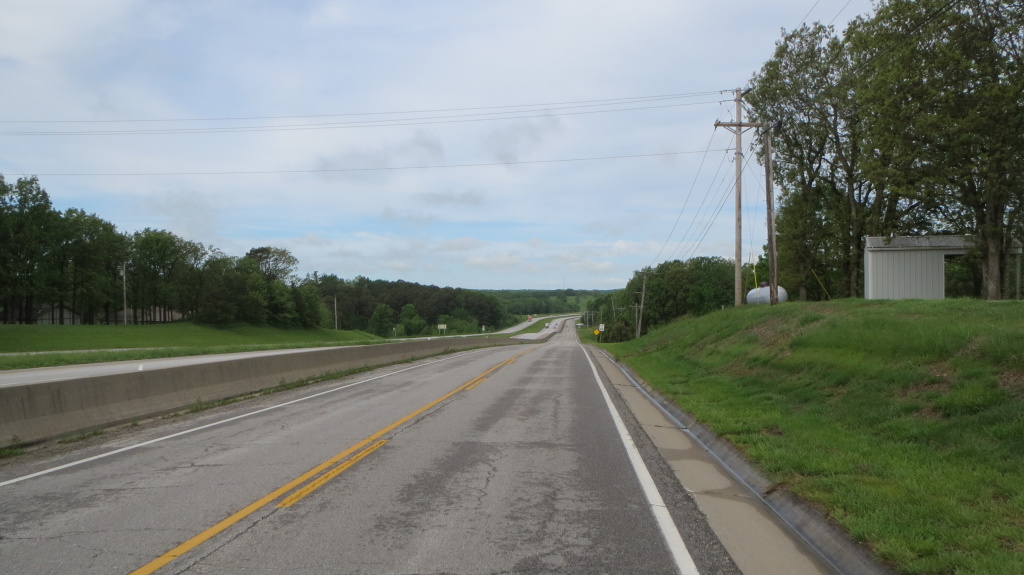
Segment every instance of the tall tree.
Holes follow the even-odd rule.
[[[52,257],[59,220],[59,214],[53,210],[49,196],[35,177],[20,178],[12,185],[6,183],[0,174],[0,300],[3,306],[3,323],[35,323],[36,304],[52,301],[56,294],[53,279],[59,272]]]
[[[67,296],[72,310],[81,316],[83,323],[95,323],[98,313],[103,309],[106,322],[110,320],[111,307],[117,309],[123,300],[120,277],[121,265],[125,260],[127,244],[124,236],[118,232],[114,225],[93,214],[71,208],[63,213],[63,227],[68,238],[67,253]]]
[[[268,280],[277,280],[286,281],[290,279],[296,268],[298,261],[287,249],[265,246],[251,249],[245,256],[257,262],[260,269]]]
[[[849,77],[852,69],[849,45],[830,27],[806,24],[788,33],[777,43],[774,55],[752,79],[752,91],[748,97],[754,119],[779,128],[772,132],[773,154],[773,173],[781,191],[778,214],[778,244],[781,281],[794,287],[801,300],[816,288],[820,277],[833,278],[832,293],[843,296],[857,296],[863,292],[863,236],[902,229],[902,205],[881,200],[878,191],[863,174],[862,110]]]
[[[874,17],[856,23],[850,36],[860,74],[857,94],[870,113],[864,115],[864,136],[869,152],[864,169],[873,183],[924,203],[947,231],[976,235],[982,258],[985,298],[1000,299],[1011,225],[1020,218],[1024,165],[1024,74],[1022,69],[1021,28],[1024,3],[999,0],[890,0],[881,2]]]
[[[368,323],[367,330],[371,333],[383,337],[388,337],[391,333],[393,322],[394,313],[393,309],[386,304],[381,303],[377,305]]]

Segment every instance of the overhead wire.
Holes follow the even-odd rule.
[[[692,258],[702,244],[714,223],[716,222],[729,198],[729,190],[723,189],[727,180],[727,175],[725,175],[719,185],[719,192],[723,197],[713,217],[707,219],[700,237],[694,241],[692,246],[686,253],[684,260]],[[741,172],[744,171],[752,158],[752,156],[748,156],[745,160]]]
[[[801,25],[805,22],[810,15],[820,2],[820,0],[816,0],[809,10],[808,11],[801,20]]]
[[[853,0],[847,0],[847,1],[837,14],[829,21],[828,26],[831,26],[840,15],[842,14],[852,1]]]
[[[10,120],[0,119],[0,123],[121,123],[196,122],[266,120],[363,116],[455,112],[517,108],[528,108],[577,104],[611,105],[615,103],[628,103],[638,101],[648,101],[710,96],[727,92],[727,89],[701,92],[681,93],[601,99],[581,100],[528,104],[431,109],[375,112],[321,114],[270,116],[209,117],[199,118],[129,119],[115,120]]]
[[[719,192],[722,198],[713,216],[708,217],[700,237],[693,241],[691,246],[682,259],[687,260],[691,259],[697,252],[703,243],[713,225],[721,214],[730,197],[730,191],[724,185],[727,179],[723,178],[723,180],[719,187]]]
[[[682,215],[689,201],[709,152],[715,136],[715,132],[713,131],[689,189],[673,225],[662,246],[647,267],[653,266],[669,243],[678,225]]]
[[[705,205],[711,194],[714,183],[717,179],[721,169],[728,157],[728,154],[723,154],[719,165],[714,175],[711,180],[711,184],[705,193],[697,209],[686,230],[681,236],[679,241],[673,251],[669,254],[668,259],[672,259],[678,251],[683,243],[690,237],[690,233],[693,229],[695,224],[700,218]]]
[[[690,221],[689,225],[670,255],[669,260],[677,253],[685,241],[690,238],[690,233],[694,228],[695,224],[700,229],[697,223],[700,219],[700,215],[708,199],[711,195],[712,188],[728,156],[724,153],[722,159],[715,174],[711,180],[711,185],[705,193],[704,197],[694,216]],[[732,107],[724,107],[724,111],[728,117],[735,121]],[[725,177],[724,175],[720,186],[724,185]],[[720,110],[720,118],[722,112]]]
[[[538,160],[530,160],[501,162],[430,165],[383,167],[345,168],[325,168],[282,170],[222,171],[162,172],[89,173],[72,173],[68,172],[46,173],[7,173],[11,176],[70,177],[127,177],[150,176],[210,176],[233,175],[256,175],[324,173],[366,172],[462,168],[563,163],[610,160],[658,157],[707,153],[706,151],[684,151],[641,154]],[[711,151],[728,151],[726,149]]]
[[[670,241],[679,221],[680,217],[687,207],[694,188],[705,160],[702,159],[701,164],[688,192],[675,223],[664,244],[652,261],[648,267],[653,266]],[[696,218],[698,217],[706,202],[710,192],[710,188],[705,194],[697,211],[694,217],[695,219],[691,219],[689,224],[680,241],[670,254],[669,259],[675,254],[681,244],[689,234],[694,224]],[[725,161],[726,157],[724,154],[723,158],[711,179],[713,183],[717,178]],[[731,114],[733,110],[727,108],[720,110],[718,116],[719,120],[723,114]],[[711,140],[709,140],[708,148],[709,148],[716,134],[715,132],[712,132]]]
[[[753,248],[754,244],[754,229],[757,224],[757,209],[761,198],[767,198],[767,192],[763,183],[765,176],[763,166],[758,164],[762,169],[760,174],[754,173],[749,163],[744,169],[750,171],[751,176],[755,179],[759,193],[755,195],[755,207],[752,219],[751,217],[749,250],[748,255],[748,263],[752,266],[756,265]],[[768,226],[767,203],[766,205],[766,212],[761,221],[766,231]],[[756,281],[755,279],[754,287],[756,287]],[[756,279],[756,269],[754,275]]]
[[[108,136],[230,133],[242,133],[366,128],[468,123],[490,121],[527,119],[546,117],[587,115],[714,104],[719,101],[707,101],[705,102],[668,104],[656,106],[648,106],[572,112],[560,112],[550,113],[553,109],[530,110],[530,113],[545,112],[541,114],[481,118],[473,116],[487,116],[495,113],[488,113],[420,118],[401,118],[397,119],[286,125],[278,126],[239,126],[216,128],[188,128],[133,130],[36,131],[0,131],[0,136]]]
[[[749,164],[743,169],[750,169],[750,175],[754,177],[759,193],[754,193],[752,216],[748,218],[749,222],[749,240],[748,263],[754,264],[753,258],[754,230],[757,225],[758,208],[760,204],[761,199],[766,197],[767,192],[762,182],[764,175],[762,169],[762,174],[754,174]],[[754,141],[750,142],[750,152],[753,154]],[[767,228],[767,213],[762,220]]]

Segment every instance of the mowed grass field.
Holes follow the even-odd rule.
[[[0,356],[0,369],[13,369],[111,361],[130,360],[273,349],[362,344],[386,341],[367,333],[318,329],[280,329],[269,327],[239,326],[218,328],[185,323],[158,325],[116,326],[0,325],[0,354],[9,354]]]
[[[781,487],[808,499],[901,574],[1024,574],[1024,302],[936,301],[878,301],[848,300],[820,303],[789,303],[775,307],[751,306],[678,321],[629,343],[603,345],[661,392],[735,444]]]

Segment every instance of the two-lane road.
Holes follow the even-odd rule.
[[[54,458],[29,457],[0,467],[0,569],[5,573],[640,573],[686,573],[690,559],[666,511],[699,538],[687,542],[702,573],[736,572],[697,513],[684,518],[686,493],[664,477],[639,479],[591,365],[570,329],[544,345],[486,349],[384,369],[361,376],[165,422]],[[653,506],[643,484],[663,498],[669,508]]]

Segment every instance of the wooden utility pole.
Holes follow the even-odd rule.
[[[772,136],[771,129],[765,131],[764,137],[766,186],[766,209],[769,273],[769,285],[770,305],[778,305],[777,257],[775,231],[775,220],[772,163]]]
[[[636,324],[636,338],[639,338],[641,335],[643,312],[646,288],[647,278],[646,272],[643,277],[643,285],[641,293],[641,300],[638,314]]]
[[[736,137],[735,146],[735,170],[736,174],[735,189],[735,259],[734,284],[735,306],[739,307],[742,303],[742,216],[741,212],[742,202],[742,173],[743,165],[742,132],[747,128],[762,127],[762,123],[742,122],[742,99],[746,92],[736,88],[735,92],[736,112],[736,122],[722,122],[716,121],[715,127],[725,127],[734,132]]]

